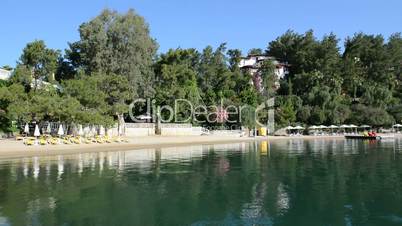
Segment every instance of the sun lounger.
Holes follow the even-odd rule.
[[[70,138],[71,142],[75,144],[81,144],[81,139],[78,137],[72,137],[74,138]]]
[[[47,144],[47,140],[43,138],[39,139],[39,144],[42,145],[46,145]]]
[[[107,143],[112,143],[112,142],[111,138],[110,138],[106,136],[103,140]]]
[[[96,140],[97,143],[103,144],[104,142],[104,141],[101,137],[97,137]]]
[[[66,138],[64,138],[62,142],[65,144],[71,144],[70,138],[69,140],[66,136]]]
[[[57,138],[50,138],[49,140],[49,144],[55,145],[59,144],[59,139]]]
[[[25,145],[29,145],[30,146],[35,144],[35,138],[29,138],[25,139],[24,143]]]

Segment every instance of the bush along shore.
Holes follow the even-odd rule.
[[[402,38],[400,32],[385,38],[380,35],[357,33],[341,42],[333,32],[318,39],[311,30],[301,34],[292,31],[288,31],[273,41],[268,41],[264,49],[256,48],[244,53],[237,49],[227,49],[225,42],[215,48],[208,46],[201,50],[176,48],[157,55],[158,43],[150,36],[148,24],[142,17],[132,10],[122,13],[106,9],[93,19],[80,25],[78,30],[80,37],[78,41],[70,43],[68,48],[63,51],[48,48],[43,40],[34,40],[26,45],[15,68],[3,67],[13,71],[9,80],[0,82],[0,130],[4,133],[17,133],[23,131],[24,124],[35,122],[60,122],[64,124],[101,125],[107,128],[124,125],[128,118],[129,104],[136,98],[152,98],[155,104],[173,106],[176,99],[185,99],[196,105],[210,106],[214,105],[257,106],[275,96],[275,122],[277,128],[298,124],[307,125],[367,124],[376,127],[388,126],[402,121],[402,69]],[[256,125],[252,114],[243,114],[243,120],[226,120],[210,122],[197,122],[197,126],[241,126],[253,129]],[[268,56],[256,68],[246,69],[239,66],[245,55],[252,56]],[[188,108],[177,108],[176,120],[188,117]],[[284,77],[277,77],[278,61],[287,66]],[[136,115],[143,114],[145,106],[137,106],[133,110]],[[267,114],[257,115],[267,122]],[[239,118],[239,115],[230,115],[228,119]],[[161,112],[161,119],[166,114]]]

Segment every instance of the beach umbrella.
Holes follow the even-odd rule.
[[[352,132],[354,128],[355,129],[357,133],[357,130],[358,126],[352,124],[348,126],[353,129],[352,130]]]
[[[35,137],[39,137],[40,135],[40,133],[38,125],[36,125],[35,128],[34,135]]]
[[[348,125],[343,124],[343,126],[342,124],[339,128],[343,129],[343,132],[346,132],[346,129],[351,127]]]
[[[295,128],[296,127],[288,126],[284,129],[287,131],[290,133],[292,132],[289,132]]]
[[[60,136],[63,136],[64,134],[64,130],[62,124],[60,124],[59,127],[57,134]]]
[[[49,122],[47,126],[46,132],[49,134],[51,133],[51,127]]]
[[[293,128],[297,130],[301,130],[305,129],[305,128],[301,126],[297,126]]]
[[[340,128],[338,126],[334,125],[329,125],[331,126],[327,127],[331,129],[331,133],[333,133],[333,129],[335,129]]]
[[[319,127],[314,125],[312,126],[311,126],[307,129],[312,130],[313,130],[313,134],[315,135],[316,134],[316,130],[320,128]]]
[[[83,128],[82,125],[77,126],[79,127],[78,134],[79,136],[83,136],[84,134]]]
[[[39,137],[41,135],[39,129],[38,125],[36,124],[34,132],[34,135],[36,139],[35,140],[35,145],[39,144],[38,143],[37,141],[37,137]]]
[[[371,126],[367,125],[361,125],[360,128],[371,128]]]
[[[299,135],[299,130],[304,130],[305,128],[299,125],[293,128],[298,131],[297,132]]]
[[[353,124],[349,125],[349,127],[353,129],[355,129],[359,127]]]
[[[324,125],[319,125],[318,127],[323,133],[325,128],[326,130],[328,127]]]
[[[90,134],[91,130],[89,126],[85,126],[83,129],[84,135],[86,136]]]
[[[309,127],[310,130],[314,130],[318,129],[318,127],[314,125]]]
[[[29,134],[29,127],[28,123],[26,123],[24,129],[24,133]]]

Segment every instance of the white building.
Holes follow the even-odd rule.
[[[282,63],[277,60],[273,57],[272,57],[265,55],[249,55],[246,57],[242,57],[242,58],[239,63],[239,67],[244,69],[248,69],[251,74],[253,75],[258,72],[258,71],[262,65],[263,62],[267,60],[271,60],[275,66],[276,67],[274,72],[277,77],[278,80],[283,79],[288,72],[288,66],[286,63]]]
[[[62,89],[60,85],[56,84],[54,84],[44,81],[44,78],[42,77],[36,80],[32,80],[31,85],[30,83],[31,88],[34,88],[36,86],[37,89],[42,89],[49,90],[49,88],[54,88],[52,89],[60,90]]]
[[[0,68],[0,80],[8,80],[10,78],[12,71],[7,70]]]

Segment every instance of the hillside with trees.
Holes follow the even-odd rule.
[[[278,127],[297,124],[368,124],[376,127],[389,126],[397,122],[402,123],[402,33],[395,33],[386,39],[380,35],[357,33],[342,42],[332,33],[318,39],[311,30],[301,34],[289,31],[267,44],[265,49],[251,49],[249,53],[266,54],[289,64],[289,73],[278,81],[274,74],[272,62],[267,61],[260,69],[263,89],[253,86],[251,75],[237,66],[242,56],[248,54],[236,49],[227,49],[225,42],[216,48],[208,46],[201,50],[176,48],[163,53],[157,54],[158,45],[155,39],[150,37],[148,23],[132,9],[123,14],[106,9],[98,16],[78,27],[80,39],[69,44],[63,55],[61,51],[48,48],[44,41],[36,40],[26,45],[10,80],[0,82],[0,114],[1,130],[8,132],[17,130],[17,126],[30,122],[48,121],[109,126],[126,123],[129,104],[136,98],[153,98],[158,105],[174,105],[175,99],[187,99],[195,105],[246,105],[255,107],[275,96],[275,118]],[[253,123],[246,119],[239,123],[213,123],[218,126],[231,125],[253,127]],[[178,119],[187,118],[190,109],[178,108]],[[280,88],[274,88],[274,82],[279,82]],[[144,109],[136,109],[138,114]]]

